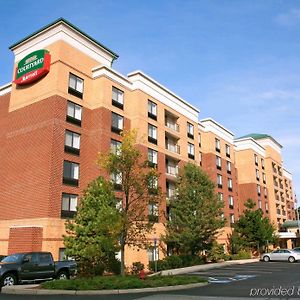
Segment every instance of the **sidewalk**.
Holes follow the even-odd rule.
[[[63,290],[52,290],[40,289],[40,284],[20,285],[3,287],[1,293],[6,294],[36,295],[98,295],[119,294],[140,293],[155,292],[170,291],[186,289],[199,287],[207,285],[207,283],[194,283],[194,284],[171,286],[160,287],[152,288],[134,289],[118,290],[99,290],[87,291]],[[249,259],[245,260],[228,261],[219,263],[213,263],[177,269],[166,270],[155,274],[168,275],[176,275],[183,274],[200,271],[201,270],[207,270],[220,268],[236,264],[243,264],[257,262],[260,260],[258,259]]]

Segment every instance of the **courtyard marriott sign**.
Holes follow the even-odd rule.
[[[23,85],[31,83],[37,80],[48,73],[50,69],[50,64],[51,56],[47,50],[38,50],[31,53],[22,59],[18,64],[16,69],[15,78],[14,82],[18,85]]]

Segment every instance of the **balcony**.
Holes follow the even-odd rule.
[[[177,123],[178,117],[167,111],[165,111],[165,126],[177,132],[179,132],[180,129],[178,124]]]
[[[178,163],[176,161],[170,160],[167,159],[166,162],[166,174],[171,176],[175,176],[174,177],[178,175]]]
[[[175,195],[176,190],[174,189],[169,188],[169,189],[166,190],[166,197],[169,199],[173,198]]]
[[[165,148],[170,151],[174,153],[180,154],[180,147],[177,143],[177,140],[169,138],[166,137],[165,142]]]

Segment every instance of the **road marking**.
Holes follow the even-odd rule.
[[[214,277],[208,277],[208,282],[211,283],[220,283],[225,284],[223,283],[228,283],[236,281],[247,280],[247,279],[256,277],[256,275],[239,274],[241,275],[236,275],[233,277],[220,277],[222,278]]]

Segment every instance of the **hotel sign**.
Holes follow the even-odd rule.
[[[14,82],[18,85],[23,85],[31,83],[46,75],[50,69],[50,64],[51,56],[47,50],[38,50],[31,53],[22,59],[18,64],[16,69],[15,78]]]

